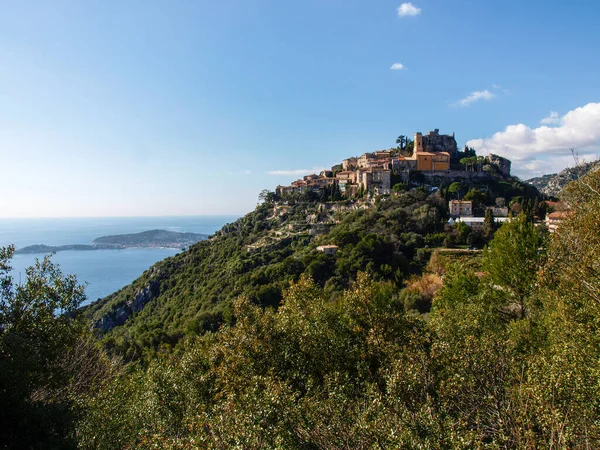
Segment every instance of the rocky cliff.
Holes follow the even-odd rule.
[[[600,169],[600,161],[596,161],[589,163],[584,163],[572,168],[567,168],[558,173],[550,174],[526,180],[526,182],[536,187],[540,192],[550,196],[558,196],[563,189],[571,182],[578,179],[589,172]]]

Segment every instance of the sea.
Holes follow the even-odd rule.
[[[0,219],[0,247],[14,244],[16,248],[39,244],[52,246],[74,244],[91,244],[93,240],[101,236],[132,233],[158,229],[181,232],[191,232],[212,235],[227,223],[235,221],[239,216],[218,216],[200,216],[77,218],[14,219]],[[85,288],[87,299],[85,304],[106,296],[129,284],[155,263],[176,254],[182,250],[167,248],[130,248],[117,250],[73,250],[57,252],[51,257],[53,262],[57,263],[64,274],[76,274],[79,283],[87,283]],[[18,283],[25,281],[25,269],[33,264],[36,259],[42,259],[45,254],[23,254],[14,256],[11,262],[13,279]]]

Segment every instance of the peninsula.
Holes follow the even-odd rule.
[[[169,248],[184,249],[200,241],[208,239],[208,235],[195,233],[186,233],[163,230],[151,230],[138,233],[104,236],[99,237],[94,240],[91,245],[87,244],[74,244],[55,246],[50,246],[41,244],[28,246],[15,250],[15,254],[24,254],[47,253],[71,250],[101,250],[114,249],[137,248]]]

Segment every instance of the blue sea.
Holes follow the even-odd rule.
[[[13,244],[18,248],[38,244],[48,245],[91,244],[94,239],[101,236],[141,232],[149,230],[162,229],[171,231],[213,234],[225,224],[235,221],[239,216],[185,216],[181,217],[75,218],[37,219],[0,219],[0,247]],[[107,296],[133,281],[153,264],[180,251],[175,249],[161,248],[133,248],[118,250],[60,251],[52,257],[53,261],[59,264],[63,274],[75,274],[80,283],[87,282],[86,293],[88,302]],[[25,280],[25,268],[31,266],[37,258],[44,258],[43,254],[14,255],[11,264],[15,281]]]

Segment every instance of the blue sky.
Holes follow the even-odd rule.
[[[439,128],[442,133],[455,132],[459,145],[474,144],[481,155],[491,151],[513,158],[514,173],[523,178],[559,170],[571,163],[569,147],[574,147],[584,158],[595,159],[600,143],[600,96],[597,19],[600,15],[599,1],[536,1],[416,0],[407,5],[400,1],[306,0],[302,2],[251,0],[168,2],[150,1],[0,1],[0,156],[4,192],[0,198],[0,217],[179,215],[245,213],[254,207],[260,190],[291,182],[298,172],[330,166],[347,157],[393,146],[396,136]]]

